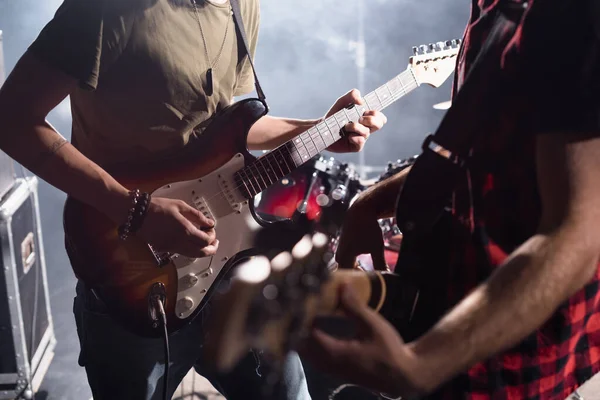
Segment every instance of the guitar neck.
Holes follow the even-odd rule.
[[[254,162],[238,172],[236,178],[239,187],[245,188],[246,196],[252,198],[317,155],[342,138],[340,131],[348,122],[357,122],[367,110],[382,110],[417,88],[419,84],[410,66],[403,72],[375,90],[363,96],[364,104],[345,108],[331,116],[270,152],[260,157]]]

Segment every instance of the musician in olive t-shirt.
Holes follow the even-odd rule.
[[[103,213],[118,226],[123,224],[131,207],[131,187],[125,188],[103,169],[113,164],[137,165],[174,156],[192,140],[202,140],[202,130],[214,113],[230,104],[234,97],[251,92],[254,83],[252,71],[239,40],[228,0],[65,0],[55,15],[21,59],[0,91],[0,148],[52,185]],[[74,310],[81,344],[80,364],[85,367],[95,400],[153,400],[162,398],[164,365],[163,341],[138,337],[125,330],[104,312],[103,306],[91,291],[79,284]],[[218,239],[213,223],[187,204],[166,198],[153,197],[138,235],[162,250],[194,257],[210,256],[216,253]],[[203,334],[202,322],[209,315],[204,312],[170,339],[171,361],[169,391],[171,395],[191,366],[207,377],[215,387],[230,399],[262,398],[261,387],[267,375],[262,366],[257,370],[257,359],[250,353],[230,375],[215,375],[205,368],[200,357]],[[255,123],[248,135],[249,149],[271,149],[314,125],[318,120],[298,120],[265,116]],[[333,145],[329,150],[343,152],[361,150],[368,136],[385,124],[385,116],[375,111],[367,111],[359,121],[346,126],[347,137]],[[289,357],[284,368],[282,391],[278,398],[287,399],[309,398],[300,360],[294,355]],[[45,121],[47,114],[68,95],[71,99],[73,120],[71,145]],[[259,25],[259,0],[242,0],[240,5],[251,54],[256,50]],[[363,103],[355,90],[339,98],[327,115],[351,103]]]

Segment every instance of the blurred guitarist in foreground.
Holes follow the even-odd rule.
[[[108,167],[119,165],[134,168],[161,161],[167,163],[192,143],[203,140],[202,134],[215,113],[231,104],[233,98],[251,92],[255,81],[246,53],[253,57],[257,42],[260,16],[258,0],[240,1],[240,11],[250,47],[246,52],[233,19],[229,0],[65,0],[61,7],[18,63],[0,91],[0,148],[49,183],[82,202],[94,207],[120,226],[127,223],[135,187],[124,187],[107,172]],[[164,379],[163,342],[159,339],[143,339],[125,330],[106,312],[106,306],[80,282],[74,309],[81,345],[79,363],[86,368],[94,399],[135,399],[146,400],[162,398]],[[218,241],[213,222],[183,201],[157,197],[151,200],[138,234],[161,250],[196,257],[210,256],[216,253]],[[230,399],[260,398],[264,379],[258,372],[257,355],[248,353],[238,369],[229,375],[209,374],[200,355],[206,315],[201,315],[177,334],[171,345],[171,373],[167,395],[171,395],[192,366]],[[300,120],[265,116],[254,125],[247,136],[249,149],[272,149],[316,124],[318,120]],[[346,125],[347,137],[334,144],[329,150],[342,152],[361,151],[368,136],[385,125],[385,115],[375,111],[367,111],[359,122]],[[285,366],[285,380],[280,398],[294,400],[310,398],[298,356],[292,354]],[[48,113],[69,95],[73,117],[72,142],[68,142],[45,121]],[[338,111],[349,104],[363,102],[355,89],[339,99],[328,114]],[[215,148],[218,143],[204,143]]]
[[[358,340],[342,341],[315,330],[302,353],[325,371],[334,372],[351,382],[393,395],[448,399],[564,399],[600,370],[600,300],[598,263],[600,256],[600,73],[600,11],[593,1],[472,1],[472,15],[456,71],[454,93],[454,102],[436,135],[450,126],[454,136],[472,120],[485,115],[466,156],[466,165],[450,195],[453,224],[438,243],[422,243],[422,253],[433,253],[443,241],[451,248],[446,265],[425,265],[430,284],[438,289],[435,300],[446,305],[446,311],[425,333],[411,339],[403,338],[383,318],[358,302],[349,287],[341,295],[347,312],[364,328]],[[406,190],[419,161],[412,169],[368,190],[354,203],[346,219],[336,259],[343,265],[351,265],[358,254],[371,253],[375,261],[383,259],[383,244],[377,219],[393,216],[399,190]],[[431,199],[423,197],[423,208]]]

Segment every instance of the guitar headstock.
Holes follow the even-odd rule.
[[[294,245],[291,251],[282,251],[271,260],[264,256],[257,256],[240,265],[236,271],[228,291],[219,295],[215,300],[205,351],[206,358],[217,370],[227,371],[234,367],[250,348],[261,349],[273,359],[283,359],[308,329],[322,301],[318,296],[322,286],[330,278],[324,256],[330,240],[325,234],[316,233],[311,235],[306,235]]]
[[[409,59],[409,66],[413,72],[419,85],[424,83],[436,87],[440,87],[454,71],[456,66],[457,57],[461,43],[461,39],[456,39],[443,42],[434,43],[413,47],[413,51],[414,55]]]

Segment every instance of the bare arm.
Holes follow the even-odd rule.
[[[354,268],[356,261],[356,257],[361,254],[370,254],[372,258],[374,267],[378,269],[385,269],[387,266],[384,253],[384,243],[381,229],[378,220],[382,218],[388,218],[394,215],[398,194],[408,174],[410,167],[399,173],[371,187],[360,195],[350,208],[345,217],[336,254],[336,260],[341,268]]]
[[[271,150],[316,125],[319,121],[318,119],[312,120],[305,120],[273,117],[267,115],[256,122],[249,132],[247,145],[250,150]]]
[[[402,187],[412,167],[407,167],[400,172],[389,178],[370,187],[362,193],[353,205],[361,213],[367,213],[376,219],[389,218],[393,217],[395,213],[398,197]]]
[[[10,156],[55,187],[103,212],[116,223],[120,224],[125,221],[129,202],[127,189],[121,185],[104,170],[83,155],[46,122],[47,115],[54,108],[76,87],[77,81],[58,70],[52,68],[37,59],[31,54],[26,53],[16,66],[0,90],[0,148]]]
[[[321,121],[322,119],[304,120],[266,116],[256,122],[249,131],[247,145],[250,150],[271,150],[309,129]],[[356,122],[350,122],[344,127],[349,136],[344,140],[338,140],[327,149],[334,152],[354,152],[362,150],[366,141],[370,135],[383,127],[388,120],[380,111],[369,110]],[[354,89],[337,99],[325,116],[326,118],[336,113],[350,104],[363,104],[364,102],[360,96],[360,92]]]
[[[538,180],[542,199],[543,213],[538,232],[511,255],[507,261],[484,283],[458,305],[425,335],[410,345],[422,363],[420,370],[427,375],[424,379],[431,389],[472,365],[516,344],[544,323],[560,305],[589,281],[596,271],[600,255],[600,187],[597,183],[597,172],[600,167],[600,138],[595,138],[561,134],[539,136],[537,147]]]

